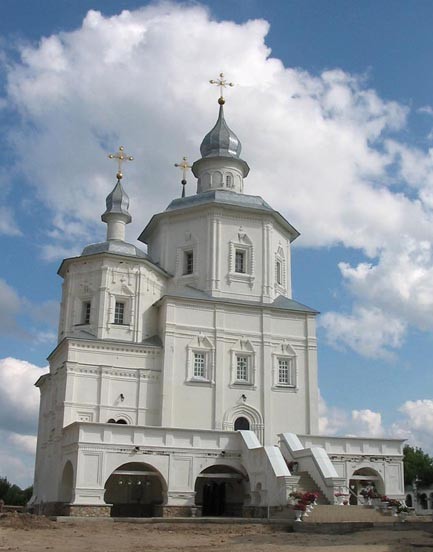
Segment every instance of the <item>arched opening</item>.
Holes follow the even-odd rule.
[[[152,517],[155,511],[155,507],[163,503],[166,490],[166,485],[162,476],[154,467],[147,464],[137,462],[133,462],[122,465],[113,472],[108,479],[105,485],[106,493],[105,491],[104,499],[107,504],[112,504],[111,513],[111,517]]]
[[[419,497],[419,503],[422,510],[427,510],[428,508],[428,502],[427,495],[424,493],[422,493]]]
[[[60,501],[63,502],[68,503],[72,502],[73,487],[74,473],[73,467],[71,462],[67,461],[64,467],[60,484]]]
[[[242,516],[242,511],[245,497],[247,493],[248,485],[248,481],[247,477],[237,470],[229,466],[223,465],[214,465],[202,471],[196,480],[195,487],[195,502],[197,506],[201,506],[203,516]]]
[[[406,495],[406,499],[405,500],[406,506],[410,508],[413,507],[412,495],[411,494],[407,494],[409,495]]]
[[[249,430],[250,428],[250,423],[248,419],[242,416],[236,419],[234,425],[234,430]]]
[[[349,484],[350,493],[349,502],[352,505],[362,504],[365,500],[364,496],[369,490],[373,494],[384,495],[384,483],[382,478],[377,471],[369,467],[365,467],[359,469],[354,472],[350,479]]]
[[[430,493],[429,497],[430,509],[432,509],[433,511],[433,493]]]
[[[115,419],[111,418],[110,418],[107,423],[116,423]]]
[[[127,425],[127,421],[124,419],[119,419],[115,422],[118,424],[123,424]]]

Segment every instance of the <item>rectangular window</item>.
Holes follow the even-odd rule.
[[[240,273],[244,273],[246,272],[245,267],[245,251],[240,250],[236,250],[235,253],[235,272]]]
[[[83,303],[82,322],[82,324],[86,324],[87,326],[90,322],[91,304],[92,303],[88,301]]]
[[[277,260],[276,263],[276,280],[277,284],[282,284],[282,265],[281,261]]]
[[[193,251],[186,251],[184,254],[184,274],[193,274],[194,268],[194,260]]]
[[[248,357],[246,356],[237,356],[236,371],[236,380],[239,381],[244,382],[248,382],[249,380],[248,367]]]
[[[125,303],[121,302],[116,302],[115,306],[114,319],[114,324],[123,325],[124,323]]]
[[[291,386],[295,386],[295,381],[294,366],[293,359],[287,358],[279,358],[278,361],[278,384],[282,385]]]
[[[193,376],[195,378],[205,378],[206,373],[205,368],[206,368],[205,363],[205,353],[194,353],[194,357]]]

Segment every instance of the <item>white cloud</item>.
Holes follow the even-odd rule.
[[[10,207],[0,206],[0,235],[17,236],[22,234],[14,218],[14,215]],[[2,102],[0,97],[0,109],[2,109]]]
[[[314,76],[300,69],[286,68],[279,59],[272,58],[265,39],[270,26],[261,19],[240,24],[214,20],[204,6],[163,3],[107,17],[91,9],[78,30],[43,38],[38,45],[20,47],[21,62],[7,64],[7,104],[21,116],[21,124],[9,129],[8,136],[18,157],[18,164],[41,202],[54,213],[40,253],[47,260],[78,254],[83,244],[103,239],[104,227],[99,221],[106,196],[114,184],[115,169],[105,157],[122,143],[136,159],[126,168],[125,186],[131,198],[132,225],[128,230],[129,239],[133,241],[153,213],[161,209],[181,191],[173,164],[185,153],[192,160],[198,157],[198,145],[217,117],[216,92],[207,82],[214,74],[210,68],[223,69],[238,86],[227,93],[226,118],[243,143],[243,155],[252,165],[245,192],[262,195],[302,231],[303,246],[327,246],[337,244],[360,249],[371,258],[366,287],[355,290],[354,273],[367,269],[363,266],[352,268],[342,264],[343,275],[361,305],[371,313],[369,317],[356,307],[347,320],[362,327],[361,336],[349,345],[341,328],[333,336],[364,354],[375,355],[401,345],[406,310],[413,304],[408,300],[395,304],[372,295],[368,288],[375,272],[384,284],[389,279],[395,287],[400,274],[402,231],[415,248],[430,242],[433,231],[433,153],[410,147],[399,139],[398,131],[405,128],[408,109],[398,103],[382,100],[374,90],[368,88],[366,79],[337,69]],[[392,329],[377,339],[367,333],[367,318],[377,319],[376,307],[392,319]],[[418,264],[406,272],[409,297],[423,294],[417,283]],[[187,191],[195,193],[195,180],[190,176]],[[433,266],[430,257],[422,266],[429,273]],[[337,327],[345,318],[331,319]],[[415,311],[410,322],[418,324]],[[430,318],[425,327],[433,328]]]
[[[367,308],[357,305],[350,314],[343,314],[335,312],[329,312],[323,315],[320,320],[320,326],[324,328],[326,341],[332,346],[342,349],[348,348],[364,356],[371,358],[383,358],[388,359],[392,357],[392,350],[401,346],[406,330],[406,324],[397,318],[393,318],[378,308],[374,307]]]
[[[323,435],[357,436],[362,437],[382,437],[387,433],[382,424],[382,418],[381,413],[366,409],[349,411],[345,409],[331,406],[328,405],[324,399],[320,396],[319,407],[319,433]]]
[[[17,326],[16,318],[20,311],[22,304],[20,298],[14,289],[10,286],[4,280],[0,278],[0,333],[7,335],[16,334],[23,335],[24,331]]]
[[[339,70],[325,71],[318,78],[298,69],[285,68],[279,59],[271,58],[265,40],[269,27],[265,20],[250,21],[241,25],[214,21],[204,7],[161,4],[107,18],[91,10],[78,30],[42,39],[38,46],[21,49],[22,63],[13,65],[8,74],[8,100],[22,115],[22,125],[9,134],[21,159],[21,167],[37,184],[39,199],[54,210],[52,237],[68,240],[71,226],[76,239],[88,241],[99,218],[94,209],[103,211],[104,199],[113,184],[114,168],[109,166],[105,154],[122,142],[137,159],[126,170],[125,184],[131,196],[135,225],[130,235],[135,236],[156,208],[160,209],[181,191],[172,164],[184,153],[196,159],[200,141],[216,119],[215,91],[208,85],[209,67],[222,67],[238,87],[231,93],[226,108],[227,120],[243,141],[246,161],[255,162],[245,190],[266,195],[303,231],[303,245],[325,245],[342,243],[374,253],[405,223],[415,232],[431,230],[419,204],[401,195],[394,194],[383,184],[392,155],[380,147],[388,135],[405,124],[406,109],[395,102],[385,102],[363,80]],[[187,191],[195,191],[192,180]],[[271,184],[264,191],[263,182]]]
[[[0,477],[6,477],[11,483],[19,485],[22,489],[31,485],[33,480],[34,466],[34,460],[36,437],[32,435],[22,435],[5,430],[0,429],[0,441],[2,445],[0,448]]]
[[[47,368],[41,368],[28,362],[14,358],[9,357],[0,359],[0,429],[11,431],[18,433],[27,433],[34,432],[37,426],[39,403],[39,391],[34,385],[38,378],[46,372]]]

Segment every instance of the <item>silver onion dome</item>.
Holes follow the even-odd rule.
[[[119,179],[117,183],[111,193],[107,196],[106,201],[106,210],[101,217],[104,222],[108,222],[104,219],[106,219],[107,215],[114,214],[121,214],[127,217],[127,222],[131,222],[131,217],[128,210],[129,206],[129,198],[123,188]]]
[[[202,158],[213,157],[232,157],[239,158],[241,151],[241,145],[240,141],[232,130],[228,126],[225,120],[222,102],[220,102],[219,116],[215,125],[210,132],[206,135],[201,144],[200,150]]]

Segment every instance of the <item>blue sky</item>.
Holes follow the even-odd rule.
[[[125,180],[134,220],[127,237],[133,242],[153,212],[163,209],[179,192],[178,177],[171,166],[184,155],[196,160],[200,141],[216,118],[215,93],[206,82],[223,70],[238,86],[229,92],[226,118],[243,143],[243,158],[252,166],[245,191],[263,196],[302,232],[293,251],[293,297],[321,311],[318,329],[322,430],[339,434],[391,435],[405,438],[433,452],[433,385],[431,353],[433,346],[433,163],[430,151],[433,141],[433,74],[431,67],[433,8],[431,2],[375,1],[230,1],[159,4],[134,1],[0,0],[0,120],[3,142],[0,152],[0,232],[2,243],[0,274],[0,435],[5,445],[0,456],[0,473],[25,485],[31,480],[38,397],[30,385],[46,365],[46,357],[54,346],[61,284],[56,272],[62,258],[79,253],[84,245],[102,239],[105,230],[99,220],[105,197],[113,185],[114,169],[105,157],[122,142],[136,159]],[[28,397],[26,408],[21,408],[23,397]]]

